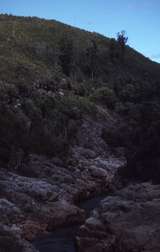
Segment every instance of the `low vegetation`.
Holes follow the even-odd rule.
[[[159,89],[160,77],[160,65],[153,62],[126,45],[127,40],[120,44],[120,37],[126,33],[119,33],[117,39],[110,39],[98,34],[85,31],[51,20],[46,20],[35,18],[16,17],[7,15],[0,15],[0,142],[0,160],[3,166],[10,167],[16,165],[20,152],[22,160],[27,160],[30,153],[35,153],[52,156],[57,155],[67,157],[72,143],[75,139],[77,130],[83,119],[88,115],[96,118],[97,108],[100,106],[114,114],[118,118],[120,123],[109,130],[105,128],[103,136],[113,146],[125,146],[129,169],[126,172],[127,176],[143,178],[155,177],[159,170],[160,114],[160,93]],[[150,169],[154,165],[155,173]]]

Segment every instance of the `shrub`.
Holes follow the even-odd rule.
[[[115,108],[116,100],[117,100],[115,95],[114,91],[107,87],[103,87],[103,88],[98,89],[93,93],[94,94],[90,96],[90,100],[95,102],[106,106],[110,109],[114,109]]]

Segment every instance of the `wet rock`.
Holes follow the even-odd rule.
[[[47,229],[50,231],[52,231],[57,227],[69,225],[77,223],[75,224],[78,224],[83,223],[85,219],[85,212],[79,208],[71,204],[64,200],[61,200],[61,201],[53,203],[51,209],[50,214],[50,218]]]
[[[93,177],[100,178],[107,178],[108,174],[106,170],[102,168],[100,168],[96,166],[91,166],[90,168],[90,172]]]
[[[86,159],[92,159],[97,157],[97,153],[93,150],[86,148],[78,146],[74,146],[74,149],[73,149],[75,157],[78,159],[82,157],[84,157]]]
[[[14,226],[0,225],[0,251],[7,252],[38,252],[31,244],[22,238],[21,239],[20,233],[20,229]]]
[[[112,196],[110,196],[103,200],[99,209],[93,212],[91,217],[86,221],[85,225],[81,227],[78,239],[79,251],[93,251],[97,252],[101,251],[112,252],[137,252],[141,251],[148,252],[156,252],[160,251],[160,231],[159,227],[160,223],[160,185],[153,185],[149,183],[141,184],[132,185],[120,191]]]
[[[21,210],[13,203],[9,201],[6,199],[2,198],[1,200],[0,198],[0,214],[1,218],[3,221],[3,223],[9,223],[11,224],[14,219],[14,221],[16,220],[17,222],[21,214]]]
[[[9,172],[7,172],[3,170],[4,171],[0,171],[0,187],[1,187],[3,191],[10,192],[16,192],[25,193],[28,195],[29,195],[34,198],[34,197],[39,199],[46,200],[52,195],[53,198],[57,198],[56,187],[50,184],[45,181],[40,179],[30,178],[22,176]]]
[[[26,220],[25,222],[21,224],[21,228],[23,236],[26,240],[31,241],[38,235],[39,235],[47,233],[46,231],[47,227],[47,224],[45,223],[41,223],[40,221]]]

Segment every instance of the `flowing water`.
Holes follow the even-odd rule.
[[[76,252],[76,248],[75,239],[77,232],[79,228],[79,225],[75,225],[73,226],[62,228],[60,228],[54,231],[52,234],[44,236],[34,241],[34,246],[41,252]],[[84,209],[86,213],[86,217],[89,216],[90,212],[94,209],[97,208],[100,202],[104,197],[105,196],[99,196],[86,201],[80,204],[80,208]]]

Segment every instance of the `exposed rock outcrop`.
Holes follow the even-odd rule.
[[[77,237],[77,242],[79,247],[79,251],[88,252],[100,252],[104,251],[109,252],[139,252],[143,251],[148,252],[156,252],[160,251],[160,231],[159,227],[160,223],[160,185],[153,185],[149,183],[145,183],[143,184],[139,184],[131,185],[108,197],[102,201],[100,207],[96,210],[94,210],[91,217],[85,221],[85,225],[81,226],[79,237]]]

